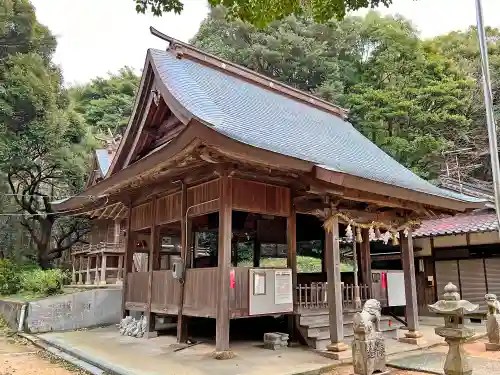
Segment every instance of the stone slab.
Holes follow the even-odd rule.
[[[444,374],[443,368],[446,356],[446,352],[439,352],[425,351],[415,355],[411,355],[388,360],[388,366],[408,370],[429,372],[435,374]],[[500,367],[500,361],[485,359],[487,358],[473,357],[469,357],[470,362],[474,375],[488,375],[497,374]]]
[[[264,349],[262,342],[238,342],[231,343],[231,350],[235,353],[235,358],[223,361],[219,361],[212,359],[216,343],[202,338],[197,345],[191,346],[175,352],[176,337],[172,335],[163,335],[156,338],[146,340],[122,336],[118,332],[116,327],[109,327],[82,331],[70,332],[46,333],[37,336],[50,342],[60,348],[70,351],[80,358],[84,357],[90,362],[119,375],[185,375],[261,375],[265,374],[282,375],[291,375],[320,373],[331,369],[340,363],[322,357],[305,347],[290,347],[278,352]]]
[[[22,307],[25,303],[23,302],[0,300],[0,315],[5,321],[9,329],[17,331],[19,323],[20,314]]]

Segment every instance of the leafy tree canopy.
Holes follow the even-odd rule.
[[[299,15],[308,14],[317,22],[326,22],[332,18],[343,19],[347,12],[369,7],[374,8],[380,5],[388,6],[392,4],[392,0],[207,0],[211,7],[215,7],[221,5],[228,9],[228,15],[232,18],[237,18],[258,26],[264,26],[272,21],[279,20],[291,15]],[[134,0],[136,4],[136,8],[137,12],[142,13],[149,11],[156,16],[160,16],[166,12],[174,12],[178,14],[182,12],[183,8],[183,1],[179,0]]]

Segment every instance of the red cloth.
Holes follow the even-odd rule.
[[[235,288],[235,273],[234,269],[230,271],[230,288],[233,289]]]
[[[382,289],[386,289],[387,287],[387,276],[386,272],[382,272],[381,275],[381,279]]]

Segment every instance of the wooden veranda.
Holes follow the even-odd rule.
[[[289,314],[291,333],[306,320],[300,320],[301,311],[311,309],[325,310],[328,348],[335,352],[344,350],[343,309],[358,308],[360,300],[369,298],[371,281],[369,240],[372,229],[399,233],[406,279],[407,317],[410,338],[419,336],[411,230],[421,217],[465,211],[478,206],[478,202],[459,195],[451,195],[420,179],[374,146],[345,121],[346,113],[341,108],[228,62],[206,54],[188,45],[160,35],[171,43],[167,51],[149,50],[141,83],[129,125],[104,178],[86,189],[86,193],[57,204],[59,210],[80,210],[83,215],[121,203],[127,212],[124,228],[125,249],[123,265],[123,312],[140,311],[148,318],[150,333],[154,332],[155,315],[177,316],[177,334],[179,342],[187,339],[187,317],[216,318],[216,350],[229,350],[229,321],[253,316]],[[353,227],[360,242],[359,259],[361,279],[356,287],[342,280],[340,269],[339,231],[349,225]],[[297,274],[297,239],[309,233],[323,240],[323,272],[317,276]],[[259,267],[261,243],[266,234],[271,242],[286,244],[286,267],[270,269]],[[240,242],[253,242],[253,267],[240,267],[238,259]],[[147,269],[133,271],[133,256],[140,252],[147,254]],[[199,235],[209,233],[215,246],[201,249]]]

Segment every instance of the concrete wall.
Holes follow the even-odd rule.
[[[51,297],[41,300],[30,302],[28,308],[25,327],[28,332],[35,333],[70,330],[115,324],[119,323],[121,317],[122,289],[106,289],[96,289],[79,292],[69,295],[64,295]]]
[[[9,328],[17,331],[18,327],[21,309],[24,303],[20,302],[16,302],[10,301],[0,300],[0,314],[6,322]]]

